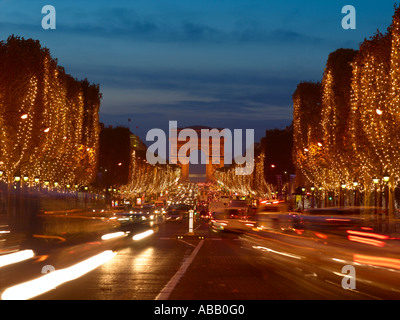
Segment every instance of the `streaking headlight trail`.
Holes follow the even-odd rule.
[[[101,253],[67,268],[58,270],[45,275],[33,280],[16,285],[9,288],[4,291],[1,297],[4,300],[27,300],[42,294],[51,290],[64,283],[78,278],[93,270],[111,259],[117,254],[110,250],[107,250]]]

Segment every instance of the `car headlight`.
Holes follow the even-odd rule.
[[[146,220],[146,217],[144,216],[140,217],[143,219],[141,220]]]
[[[154,219],[154,215],[150,215],[149,219],[150,218],[152,221]]]

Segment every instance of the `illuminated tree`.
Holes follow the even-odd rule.
[[[306,82],[302,82],[297,87],[293,97],[294,110],[293,113],[293,152],[292,157],[297,171],[296,175],[300,185],[307,180],[313,184],[318,184],[322,183],[320,177],[324,174],[326,167],[324,163],[325,158],[321,151],[322,129],[320,124],[322,100],[322,89],[320,83]]]
[[[27,184],[33,185],[38,178],[41,184],[47,180],[49,186],[78,183],[79,184],[89,184],[95,177],[97,170],[97,163],[99,128],[98,115],[101,96],[98,86],[89,84],[87,80],[79,81],[66,74],[63,68],[57,65],[57,61],[51,57],[48,49],[41,47],[38,41],[11,36],[6,41],[0,43],[0,124],[2,128],[0,136],[1,141],[0,152],[0,168],[4,173],[5,178],[10,184],[16,175],[28,177]]]
[[[322,137],[322,147],[325,154],[326,168],[324,175],[324,186],[329,190],[335,190],[344,182],[359,176],[358,167],[354,165],[352,148],[348,138],[349,127],[348,122],[351,106],[351,93],[352,63],[357,51],[350,49],[339,49],[329,55],[322,82],[323,92],[322,99],[321,122],[323,136]]]

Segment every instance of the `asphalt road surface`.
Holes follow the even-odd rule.
[[[137,241],[127,238],[102,242],[96,241],[82,243],[55,250],[46,255],[38,256],[35,260],[14,265],[12,274],[6,269],[1,284],[3,289],[22,282],[40,274],[44,266],[54,266],[54,270],[63,269],[101,252],[115,252],[112,257],[93,270],[78,278],[59,285],[45,293],[33,298],[42,300],[210,300],[243,300],[322,299],[372,299],[377,298],[354,290],[344,290],[341,285],[342,276],[336,276],[332,279],[322,278],[318,275],[292,262],[296,256],[288,254],[274,254],[281,252],[277,249],[266,253],[261,249],[260,239],[250,235],[231,233],[218,233],[210,232],[207,224],[199,222],[195,226],[195,237],[176,237],[188,232],[187,220],[182,223],[163,223],[158,226],[155,233],[143,239]],[[275,240],[268,240],[269,246]],[[312,265],[312,260],[304,262]]]

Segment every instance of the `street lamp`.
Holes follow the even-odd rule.
[[[313,186],[311,186],[310,189],[312,192],[312,199],[311,197],[312,202],[311,207],[314,208],[315,206],[315,194],[314,196],[315,187]]]
[[[377,214],[377,184],[379,183],[379,179],[378,178],[374,178],[373,180],[374,186],[374,204],[375,210],[374,208],[374,213]]]
[[[341,193],[340,205],[344,206],[345,204],[345,194],[346,184],[344,182],[341,184],[341,188],[340,195]]]
[[[357,197],[357,189],[356,187],[358,186],[358,182],[356,181],[354,181],[353,184],[354,188],[355,186],[354,193],[354,206],[357,206],[358,201],[356,200],[358,200]]]
[[[304,193],[306,190],[306,188],[302,187],[304,188],[301,188],[302,193],[301,197],[302,195],[302,209],[304,212],[305,202],[304,204],[305,200],[304,197]]]
[[[386,171],[383,177],[383,181],[386,182],[385,191],[385,202],[386,212],[388,215],[389,211],[389,187],[388,183],[390,179],[390,177],[388,173]]]

